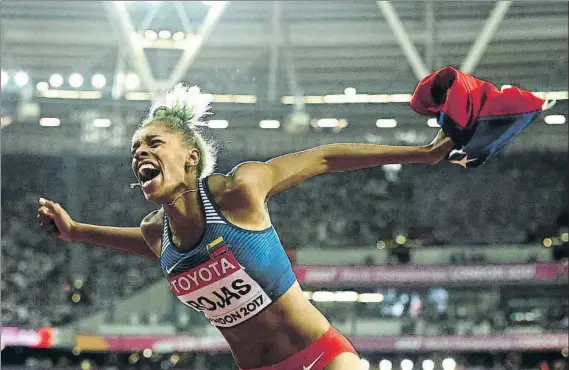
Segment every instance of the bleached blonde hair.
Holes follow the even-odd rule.
[[[198,166],[198,176],[203,179],[212,173],[215,168],[217,153],[216,146],[213,141],[206,140],[200,130],[199,126],[206,126],[205,117],[211,114],[210,110],[211,106],[211,95],[201,93],[199,87],[195,86],[189,86],[183,83],[179,83],[164,95],[155,100],[152,105],[147,116],[141,123],[138,128],[141,128],[153,123],[161,123],[167,125],[169,129],[182,135],[184,143],[189,147],[198,149],[200,153],[200,160]]]

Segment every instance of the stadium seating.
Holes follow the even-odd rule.
[[[536,228],[536,222],[554,225],[565,195],[564,180],[567,169],[567,156],[562,153],[524,153],[494,159],[477,170],[467,170],[447,164],[435,166],[404,165],[394,176],[393,169],[379,168],[349,173],[323,175],[275,197],[269,204],[273,221],[286,248],[357,246],[374,246],[379,237],[388,230],[396,231],[419,227],[429,230],[433,239],[440,244],[510,244],[523,243],[532,229]],[[105,249],[55,241],[40,231],[36,221],[37,200],[41,196],[54,199],[67,208],[73,217],[83,222],[120,226],[135,226],[154,205],[145,202],[139,190],[129,190],[128,185],[133,179],[128,160],[113,157],[81,158],[76,162],[77,176],[69,179],[65,157],[2,156],[2,312],[5,324],[22,326],[61,325],[77,316],[112,307],[117,300],[129,296],[159,279],[162,273],[156,263]],[[69,258],[78,251],[85,266],[79,266],[85,280],[75,287],[74,267]],[[222,172],[228,170],[235,164],[222,157],[219,167]],[[73,292],[82,293],[81,304],[73,304]]]

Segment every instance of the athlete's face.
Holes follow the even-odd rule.
[[[132,155],[132,169],[140,184],[147,200],[159,203],[169,202],[180,189],[184,189],[188,186],[195,187],[196,175],[194,170],[199,162],[199,151],[184,144],[182,134],[169,129],[167,125],[158,122],[146,125],[137,131],[133,136],[131,149]]]

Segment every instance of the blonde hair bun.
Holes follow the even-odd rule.
[[[206,125],[203,122],[204,117],[211,114],[210,110],[211,106],[211,94],[201,94],[199,86],[189,86],[184,83],[180,82],[163,96],[154,101],[151,107],[147,118],[155,120],[163,118],[170,119],[175,119],[190,127]]]

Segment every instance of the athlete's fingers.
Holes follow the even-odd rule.
[[[49,209],[45,206],[41,206],[40,208],[39,206],[37,213],[38,211],[38,217],[41,215],[45,216],[54,217],[55,216],[54,212]]]
[[[39,215],[40,214],[45,214],[49,213],[49,211],[47,207],[45,206],[40,206],[37,211]]]
[[[42,198],[40,198],[39,201],[40,205],[41,205],[48,208],[49,209],[56,212],[60,212],[62,209],[62,208],[59,203],[56,203],[52,201]]]
[[[39,200],[39,204],[42,206],[52,209],[56,208],[55,207],[55,203],[53,201],[45,199],[46,198],[40,198]]]

